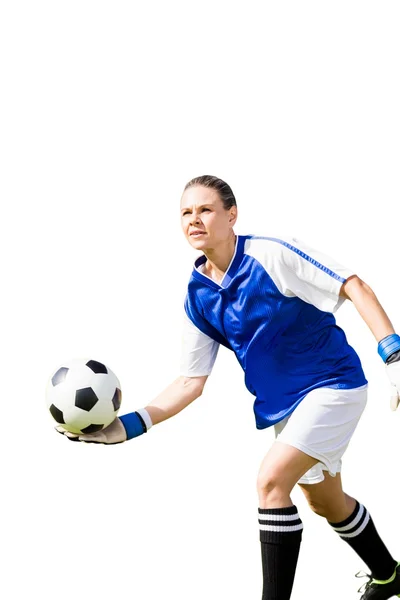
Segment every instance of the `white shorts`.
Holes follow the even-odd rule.
[[[324,480],[324,470],[333,476],[341,470],[341,460],[366,405],[368,384],[352,389],[337,389],[325,387],[312,390],[300,403],[291,415],[274,426],[277,441],[290,445],[319,460],[319,462],[303,475],[298,483],[311,484],[318,483]]]

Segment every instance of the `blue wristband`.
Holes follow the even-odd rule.
[[[147,432],[146,426],[143,420],[137,412],[133,412],[119,417],[126,431],[127,437],[127,441],[142,434]]]
[[[378,352],[380,356],[385,363],[389,356],[400,349],[400,336],[397,334],[392,334],[387,336],[380,341],[378,345]]]

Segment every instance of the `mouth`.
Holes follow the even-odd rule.
[[[194,231],[190,233],[190,237],[195,238],[197,238],[203,235],[205,235],[205,232],[199,231]]]

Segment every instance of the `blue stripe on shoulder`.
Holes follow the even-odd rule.
[[[306,260],[310,262],[315,266],[335,279],[343,283],[347,280],[340,276],[329,269],[308,255],[303,252],[299,249],[284,241],[277,238],[268,237],[260,236],[251,236],[251,239],[263,239],[267,240],[274,241],[283,245],[299,255]]]

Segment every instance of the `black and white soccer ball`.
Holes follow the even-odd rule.
[[[83,359],[73,359],[66,362],[53,373],[48,383],[46,391],[46,402],[51,414],[57,423],[70,432],[78,434],[83,433],[93,433],[101,430],[106,427],[116,418],[121,402],[121,389],[119,381],[114,373],[104,364],[95,360]]]

